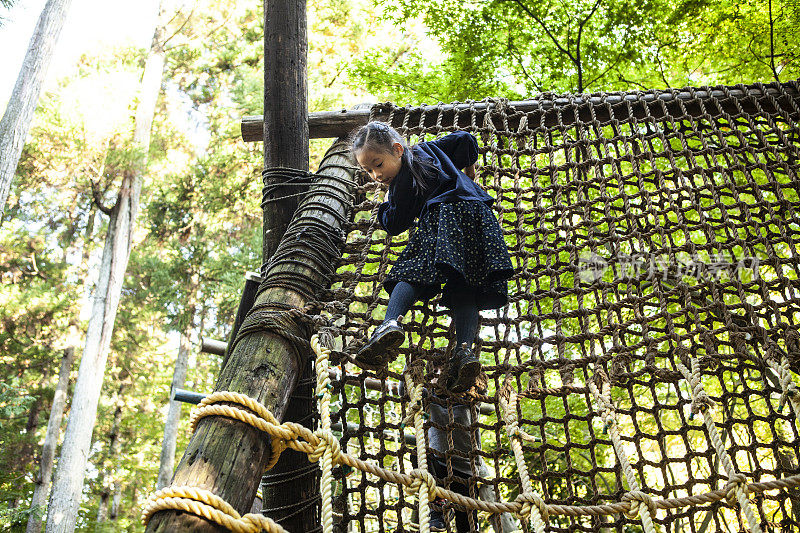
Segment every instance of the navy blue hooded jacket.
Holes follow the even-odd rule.
[[[405,159],[397,175],[390,184],[387,201],[379,205],[378,220],[389,235],[400,234],[411,226],[415,218],[423,215],[427,208],[433,204],[466,200],[481,201],[490,205],[495,200],[461,170],[475,163],[478,157],[478,147],[476,139],[470,133],[458,131],[433,141],[420,143],[412,146],[412,163],[419,172],[426,177],[427,189],[421,190],[414,181]]]

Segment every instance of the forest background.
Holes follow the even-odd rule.
[[[162,0],[158,22],[165,30],[165,64],[152,127],[140,205],[95,423],[77,525],[79,531],[142,531],[137,505],[155,489],[175,362],[179,354],[189,360],[184,389],[211,391],[221,359],[198,351],[200,337],[226,339],[233,320],[245,271],[257,269],[261,261],[261,144],[243,142],[238,134],[241,116],[262,114],[263,60],[262,5],[253,2],[205,0],[184,4]],[[331,110],[367,102],[425,103],[494,97],[521,99],[543,92],[588,92],[795,80],[800,72],[800,45],[794,35],[800,22],[800,3],[788,0],[714,1],[704,0],[441,0],[309,0],[309,112]],[[0,230],[0,531],[23,530],[28,522],[38,466],[62,360],[71,348],[69,399],[83,349],[110,211],[126,170],[142,157],[132,148],[140,85],[148,49],[135,47],[103,48],[82,55],[75,64],[61,65],[47,81],[13,183]],[[188,439],[188,407],[182,407],[176,454],[179,458]],[[313,140],[311,166],[314,170],[330,140]],[[0,32],[8,30],[8,0],[1,0]],[[72,409],[67,399],[61,433]]]

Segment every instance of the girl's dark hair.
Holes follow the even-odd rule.
[[[392,127],[384,122],[372,121],[357,130],[351,139],[351,151],[354,155],[363,150],[368,149],[380,153],[393,153],[392,147],[395,142],[403,146],[402,160],[407,164],[417,188],[422,191],[428,188],[427,175],[435,172],[435,168],[429,163],[420,159],[415,159],[410,148],[403,137]]]

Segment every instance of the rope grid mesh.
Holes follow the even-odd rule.
[[[451,106],[403,108],[387,104],[373,106],[371,117],[382,116],[412,142],[434,139],[456,129],[470,131],[479,141],[478,181],[491,195],[517,273],[509,283],[510,303],[499,311],[483,312],[477,345],[487,389],[456,397],[434,383],[434,367],[443,365],[454,347],[453,325],[438,300],[413,307],[406,320],[407,341],[387,371],[362,372],[347,361],[382,318],[388,301],[380,285],[409,236],[386,237],[374,217],[383,192],[360,175],[352,215],[341,235],[314,228],[315,252],[301,259],[323,265],[341,236],[344,249],[328,288],[317,286],[316,300],[304,310],[287,310],[277,301],[254,311],[243,328],[281,330],[296,343],[297,356],[315,350],[320,421],[317,432],[291,422],[281,424],[260,404],[235,393],[218,392],[206,399],[192,421],[214,414],[236,418],[272,435],[272,464],[288,446],[321,463],[323,531],[351,532],[428,531],[429,506],[445,510],[479,508],[477,524],[469,514],[471,530],[704,532],[709,531],[790,531],[800,529],[800,393],[795,382],[800,363],[798,276],[800,133],[800,85],[795,83],[576,96],[541,95],[539,110],[520,112],[502,98]],[[173,504],[238,531],[283,530],[262,516],[232,513],[212,495],[179,486],[145,509],[146,517]],[[429,447],[424,435],[432,426],[447,432],[450,449],[443,453]],[[425,415],[431,402],[447,407],[451,422],[440,426]],[[468,403],[473,421],[468,429],[453,420],[453,405]],[[471,451],[453,450],[453,431],[471,430]],[[474,474],[463,479],[452,463],[455,457],[467,458]],[[330,349],[305,341],[309,329],[321,330]],[[261,285],[304,286],[287,274]],[[282,261],[298,261],[288,249],[262,268],[262,273]],[[446,476],[432,477],[431,460],[446,464]],[[451,491],[456,482],[470,487],[466,498]],[[382,392],[366,385],[374,377],[386,385]],[[298,240],[309,236],[299,226],[290,233]],[[243,404],[245,411],[219,403]],[[339,369],[328,379],[328,365]]]
[[[474,500],[493,492],[498,501],[511,502],[530,489],[549,505],[592,507],[626,501],[637,504],[635,513],[604,515],[553,515],[545,517],[545,531],[624,531],[636,524],[650,531],[785,531],[800,528],[800,490],[737,494],[737,483],[780,479],[798,473],[798,392],[792,378],[800,366],[798,278],[800,123],[800,91],[795,83],[705,88],[701,99],[693,89],[678,91],[571,96],[541,95],[541,109],[522,113],[500,99],[460,106],[403,108],[384,103],[373,108],[372,117],[383,116],[412,143],[436,138],[458,129],[471,132],[479,141],[478,181],[492,196],[517,273],[510,283],[510,304],[497,312],[483,312],[478,345],[489,389],[469,399],[493,407],[487,416],[472,408],[477,442],[471,451],[427,452],[447,464],[447,476],[435,480],[443,489],[464,480]],[[434,363],[442,363],[455,345],[449,317],[437,301],[414,307],[405,322],[408,340],[387,373],[362,372],[347,361],[382,318],[388,300],[380,285],[409,236],[386,237],[373,214],[384,193],[362,176],[359,202],[327,300],[339,311],[327,313],[336,342],[331,361],[352,376],[332,380],[332,423],[339,424],[341,451],[407,474],[418,467],[414,442],[406,437],[410,396],[369,390],[367,378],[402,380],[405,362],[424,361],[424,383],[432,383]],[[337,531],[386,532],[417,529],[416,499],[375,476],[339,466],[333,469],[336,484],[333,508]],[[696,496],[726,490],[730,497],[679,508],[653,507],[652,501]],[[468,457],[475,475],[465,481],[452,467],[455,456]],[[699,398],[682,373],[694,365],[704,388]],[[531,487],[523,488],[513,444],[518,441]],[[450,406],[462,401],[433,386],[437,396],[422,399]],[[510,436],[504,409],[512,407],[518,430]],[[482,512],[474,530],[490,530],[493,518]],[[437,427],[451,434],[457,423]],[[728,455],[718,455],[713,438]]]

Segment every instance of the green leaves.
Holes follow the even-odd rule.
[[[542,92],[588,92],[708,84],[768,81],[778,75],[783,81],[798,77],[800,48],[792,34],[800,18],[800,7],[787,0],[773,0],[770,18],[769,0],[741,2],[690,0],[581,0],[533,2],[529,0],[490,0],[483,2],[430,2],[419,0],[378,1],[386,20],[404,28],[413,27],[413,20],[424,25],[421,38],[405,38],[388,46],[375,47],[353,63],[350,73],[380,97],[411,105],[432,100],[448,101],[502,96],[517,100]]]

